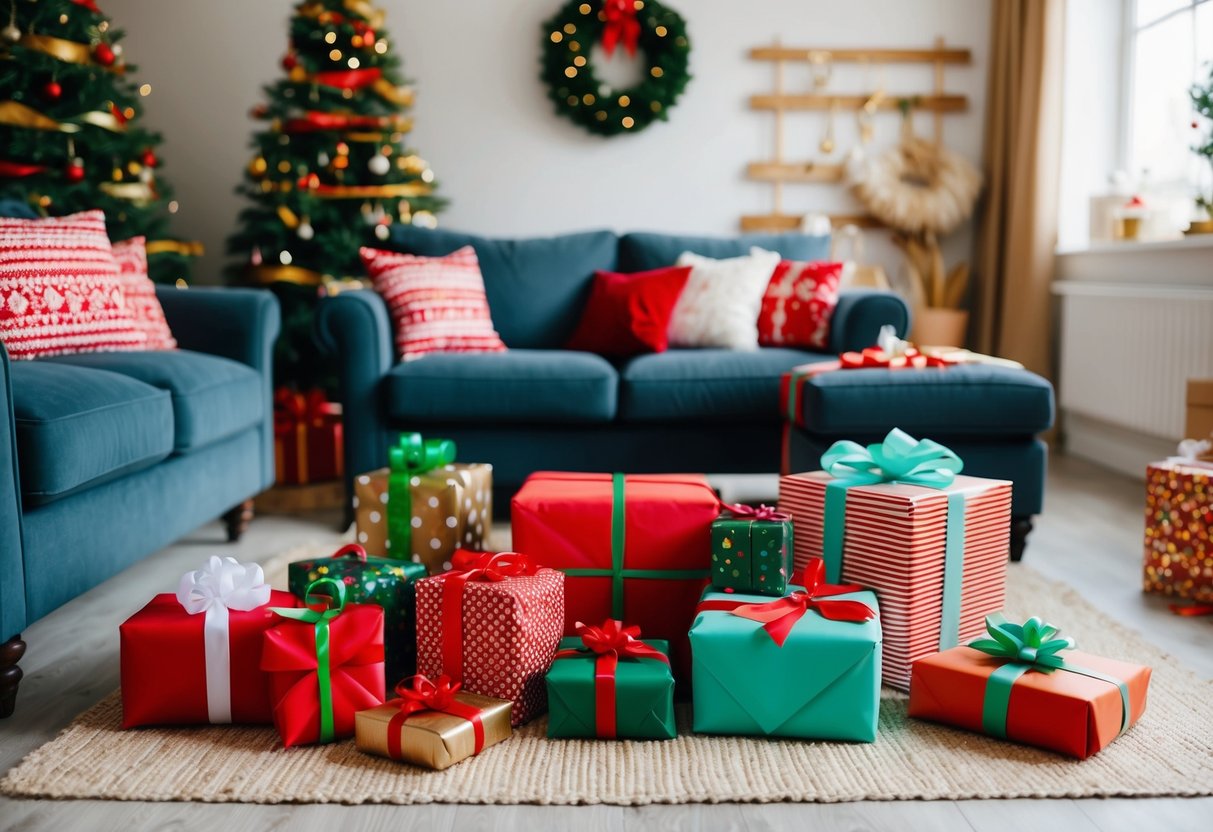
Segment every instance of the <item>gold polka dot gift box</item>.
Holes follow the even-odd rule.
[[[1213,603],[1213,462],[1175,457],[1165,461],[1152,464],[1147,467],[1143,584],[1145,591],[1164,594],[1203,605]]]
[[[423,440],[419,434],[404,434],[390,450],[392,466],[359,475],[354,479],[354,501],[357,541],[370,555],[422,563],[430,575],[440,574],[449,569],[452,554],[459,548],[482,551],[491,530],[492,514],[492,465],[455,463],[455,445],[448,439]]]

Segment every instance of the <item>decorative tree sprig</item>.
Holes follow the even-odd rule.
[[[1205,82],[1194,84],[1190,89],[1190,95],[1195,112],[1206,120],[1206,131],[1202,141],[1192,146],[1191,150],[1213,166],[1213,62],[1209,66],[1209,75]],[[1196,204],[1213,219],[1213,184],[1208,193],[1196,196]],[[1193,127],[1199,129],[1199,123],[1194,121]]]

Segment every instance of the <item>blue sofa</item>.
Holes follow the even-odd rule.
[[[12,713],[21,672],[17,664],[26,647],[19,634],[29,624],[135,562],[216,517],[226,516],[229,540],[238,537],[251,516],[251,498],[274,481],[271,388],[271,353],[280,325],[277,301],[267,291],[163,288],[157,292],[179,347],[179,351],[82,354],[11,363],[0,345],[0,374],[4,403],[0,415],[0,551],[0,718]]]
[[[892,293],[844,292],[833,318],[828,354],[791,349],[763,349],[752,352],[707,349],[667,351],[615,363],[594,354],[561,350],[580,319],[596,269],[632,272],[673,264],[684,249],[715,258],[746,254],[754,244],[796,260],[827,259],[830,239],[799,234],[762,235],[722,238],[596,231],[540,239],[497,240],[449,231],[397,226],[388,247],[421,255],[443,255],[470,243],[478,254],[494,323],[510,351],[491,354],[433,354],[408,362],[397,362],[391,323],[383,300],[373,291],[349,291],[321,301],[316,327],[321,345],[337,357],[344,414],[347,487],[354,475],[386,465],[389,440],[402,429],[455,439],[461,459],[493,463],[496,507],[507,510],[509,497],[534,470],[772,472],[780,468],[779,376],[791,367],[873,344],[881,325],[892,324],[903,334],[910,323],[906,304]]]

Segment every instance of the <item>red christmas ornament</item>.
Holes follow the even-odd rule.
[[[83,180],[85,175],[85,168],[81,159],[77,158],[71,161],[65,170],[65,176],[68,181],[73,182],[79,182]]]
[[[103,42],[97,44],[93,50],[93,56],[96,62],[104,66],[112,66],[116,59],[115,53],[109,44]]]
[[[61,97],[62,91],[61,85],[56,80],[51,80],[42,86],[41,92],[42,96],[49,101],[56,101]]]
[[[288,71],[297,66],[297,58],[293,52],[287,52],[281,60],[282,67]]]
[[[362,34],[364,45],[367,47],[371,47],[375,44],[376,36],[374,30],[367,28]]]
[[[142,162],[144,166],[151,168],[158,166],[158,159],[154,152],[150,147],[144,151],[142,158]]]

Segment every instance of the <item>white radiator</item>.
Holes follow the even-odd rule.
[[[1194,377],[1213,377],[1213,289],[1198,287],[1172,287],[1106,284],[1067,281],[1054,286],[1062,300],[1061,319],[1059,396],[1062,413],[1094,420],[1171,443],[1183,437],[1186,379]]]

